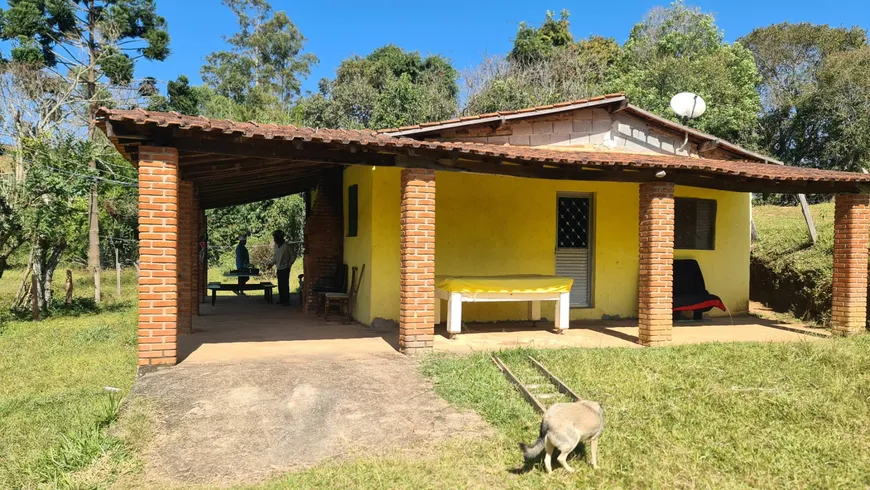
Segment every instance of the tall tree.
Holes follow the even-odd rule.
[[[301,100],[296,109],[297,117],[302,123],[316,127],[349,128],[378,128],[393,127],[451,117],[456,114],[458,89],[457,80],[458,74],[446,58],[435,55],[423,57],[418,52],[408,52],[392,44],[377,49],[365,57],[357,56],[344,60],[336,71],[336,78],[320,80],[320,92]]]
[[[606,89],[606,83],[611,76],[614,64],[621,54],[621,47],[614,39],[595,36],[575,41],[570,32],[569,12],[563,9],[558,20],[548,10],[544,23],[536,28],[524,22],[520,24],[511,52],[504,58],[497,57],[487,59],[477,67],[464,73],[464,99],[467,103],[462,113],[471,114],[486,113],[501,110],[514,110],[526,107],[550,104],[602,94]]]
[[[634,104],[667,118],[677,119],[669,107],[670,98],[680,92],[689,91],[701,95],[707,103],[707,113],[690,123],[697,128],[732,141],[752,142],[761,105],[756,87],[760,80],[751,52],[739,43],[729,44],[725,42],[723,33],[716,25],[713,16],[693,7],[688,7],[680,0],[665,8],[659,7],[650,11],[642,21],[634,26],[623,48],[623,54],[617,64],[610,87],[612,91],[625,91]]]
[[[145,85],[146,89],[141,95],[149,97],[148,110],[165,112],[174,111],[186,115],[196,116],[201,114],[203,102],[206,96],[202,88],[190,86],[188,77],[181,75],[174,81],[167,82],[167,96],[157,93],[156,88],[152,90],[149,85]]]
[[[96,110],[109,99],[109,93],[101,88],[107,85],[129,84],[133,78],[135,61],[139,59],[164,60],[169,54],[169,37],[164,19],[157,14],[155,0],[8,0],[8,9],[0,12],[0,39],[12,42],[11,57],[14,61],[44,66],[61,76],[76,81],[78,99],[84,107],[80,112],[86,122],[88,139],[93,142],[98,138],[94,123]],[[94,273],[96,301],[100,301],[100,258],[98,189],[95,183],[90,190],[88,227],[89,231],[88,264]],[[90,168],[97,169],[97,161],[91,161]]]
[[[861,118],[850,110],[860,110],[862,101],[866,101],[867,79],[861,75],[870,76],[870,72],[862,72],[866,67],[867,32],[860,28],[835,28],[825,25],[782,23],[756,29],[739,41],[753,52],[761,77],[760,91],[763,108],[760,119],[761,133],[761,145],[775,156],[790,164],[855,170],[870,163],[859,154],[868,150],[861,148]],[[845,140],[847,134],[853,135]]]
[[[208,115],[246,120],[252,119],[256,120],[269,119],[273,122],[286,122],[295,98],[300,93],[301,79],[310,73],[310,67],[318,62],[314,54],[302,53],[305,39],[296,26],[284,11],[274,12],[267,0],[223,0],[223,4],[230,8],[237,17],[239,28],[237,33],[225,39],[231,48],[208,55],[201,72],[205,84],[214,91],[214,96],[206,102]]]

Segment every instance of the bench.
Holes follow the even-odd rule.
[[[211,292],[212,300],[212,306],[214,306],[216,302],[216,295],[218,291],[231,291],[235,292],[242,291],[249,291],[264,290],[264,297],[267,303],[273,303],[273,288],[276,286],[270,282],[254,284],[227,284],[216,282],[212,282],[207,285],[207,289]]]

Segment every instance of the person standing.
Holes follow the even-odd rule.
[[[239,238],[239,242],[235,250],[236,258],[236,270],[242,273],[248,272],[245,270],[250,268],[250,258],[248,249],[246,247],[246,235],[242,234]],[[249,276],[240,276],[237,278],[239,286],[243,286],[249,281]],[[245,295],[243,290],[240,288],[236,293],[239,295]]]
[[[266,265],[276,265],[276,271],[279,295],[279,304],[285,306],[290,305],[289,294],[289,282],[291,263],[291,254],[290,247],[286,242],[284,238],[284,233],[280,230],[276,230],[272,234],[275,245],[274,248],[273,258]]]

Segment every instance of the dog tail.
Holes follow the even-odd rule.
[[[540,429],[540,436],[532,446],[528,446],[522,442],[519,445],[523,453],[525,460],[530,461],[536,459],[544,451],[545,445],[545,437],[548,430],[548,426],[542,422]]]

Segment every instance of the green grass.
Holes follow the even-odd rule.
[[[88,300],[93,294],[91,279],[82,271],[74,271],[76,300],[74,307],[62,308],[40,322],[5,319],[0,333],[0,455],[0,488],[74,487],[89,486],[79,473],[99,464],[106,469],[98,478],[108,481],[134,461],[121,439],[105,430],[117,418],[120,399],[130,390],[136,371],[136,337],[135,270],[124,271],[121,298],[115,297],[114,274],[103,274],[104,304],[98,309]],[[0,281],[0,305],[7,309],[17,289],[21,271],[12,271]],[[57,273],[55,297],[63,297],[62,273]],[[115,394],[104,391],[106,386],[119,388],[122,392]]]
[[[516,443],[534,441],[540,419],[483,353],[466,356],[433,355],[421,359],[421,370],[431,378],[439,395],[460,408],[477,411],[494,429],[490,436],[374,457],[360,453],[347,460],[329,462],[238,489],[315,488],[625,488],[865,488],[870,486],[870,336],[789,344],[714,344],[646,349],[511,350],[499,355],[522,375],[532,372],[524,363],[526,355],[533,354],[580,394],[601,401],[605,409],[605,431],[600,446],[600,470],[594,472],[581,460],[574,461],[575,475],[559,470],[548,476],[539,465],[525,469]],[[118,417],[118,402],[103,391],[104,386],[119,387],[124,396],[133,384],[136,368],[135,340],[134,271],[125,271],[124,295],[96,312],[60,312],[40,322],[10,321],[0,333],[0,488],[143,488],[142,455],[155,430],[153,409],[146,405],[126,405]],[[18,273],[0,280],[0,303],[9,303]],[[76,293],[87,298],[91,293],[83,273]],[[105,294],[114,292],[113,277],[106,277]]]
[[[581,394],[604,403],[606,428],[599,447],[600,470],[594,471],[582,460],[574,460],[575,475],[559,469],[547,476],[540,463],[524,469],[517,442],[534,442],[540,419],[483,353],[469,356],[434,356],[423,359],[422,370],[434,380],[437,392],[456,406],[477,411],[496,429],[493,436],[472,441],[456,441],[440,448],[341,463],[329,463],[246,488],[268,489],[289,488],[440,488],[866,488],[870,483],[870,338],[834,339],[792,344],[715,344],[649,349],[603,349],[515,350],[499,353],[510,366],[520,368],[530,353]]]
[[[760,206],[753,207],[753,215],[759,234],[759,240],[753,245],[751,261],[751,298],[767,304],[780,312],[789,312],[802,319],[821,324],[827,324],[830,318],[832,289],[831,284],[833,269],[833,223],[834,207],[832,202],[810,206],[818,234],[818,242],[813,247],[800,207]]]

